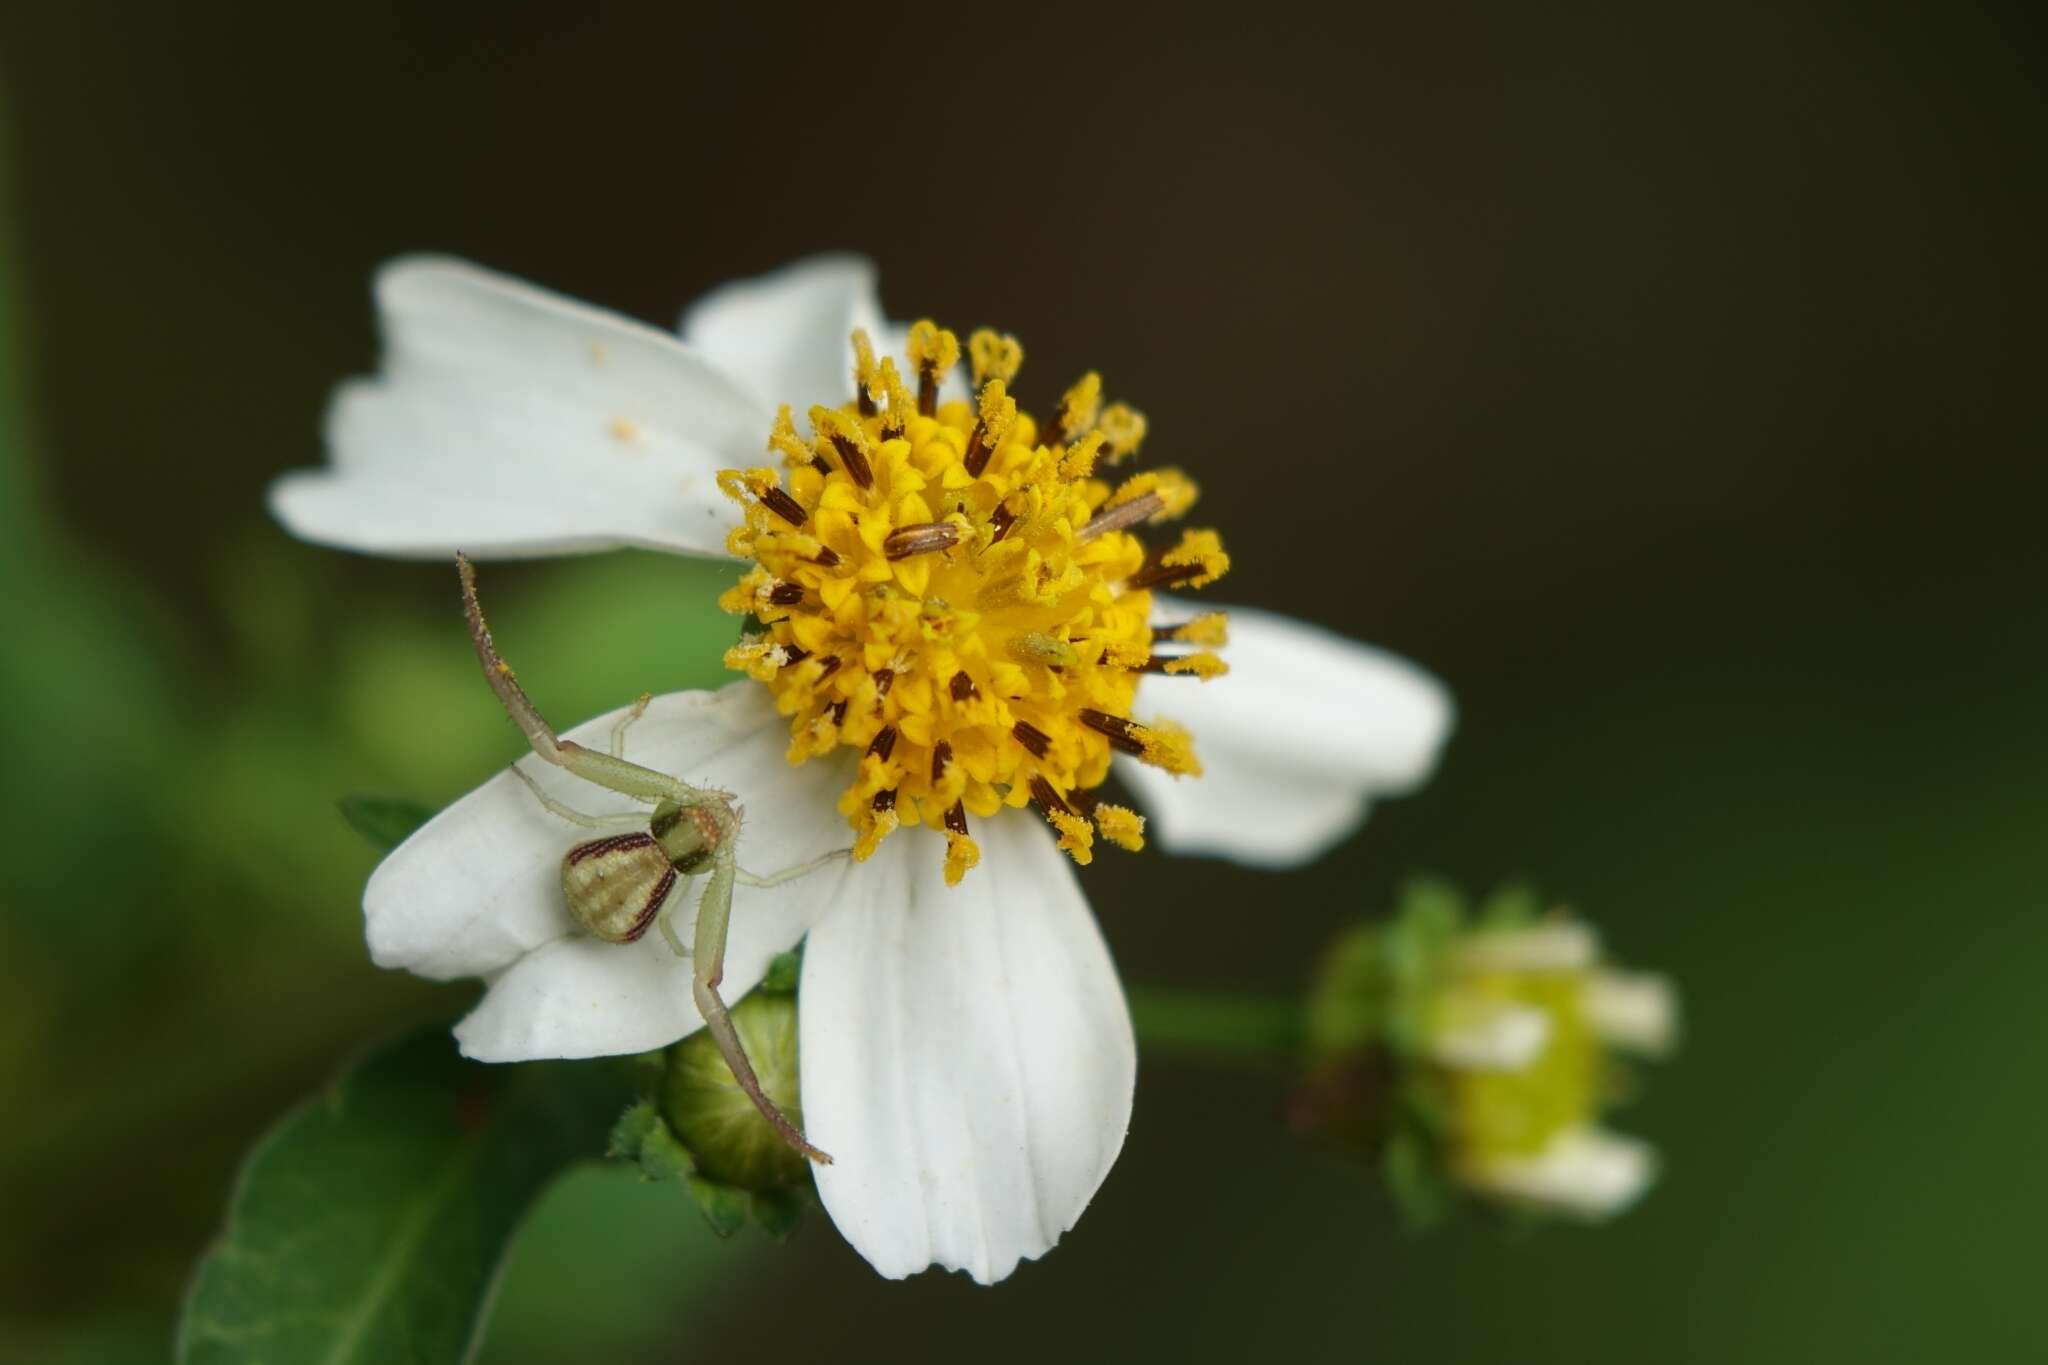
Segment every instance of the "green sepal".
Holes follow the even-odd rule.
[[[1325,1061],[1363,1050],[1385,1039],[1391,1002],[1383,936],[1377,926],[1359,925],[1341,934],[1325,954],[1305,1009],[1306,1044],[1311,1061]]]
[[[812,1201],[803,1190],[758,1191],[750,1196],[750,1207],[754,1221],[772,1238],[779,1242],[787,1240],[799,1227],[805,1212]]]
[[[750,1212],[751,1200],[746,1192],[699,1175],[685,1177],[684,1185],[715,1233],[723,1238],[730,1238],[746,1224]]]
[[[1451,1207],[1451,1190],[1439,1159],[1439,1144],[1427,1133],[1415,1125],[1398,1125],[1386,1140],[1381,1156],[1381,1169],[1388,1191],[1405,1226],[1412,1231],[1424,1231],[1440,1223]]]
[[[653,1103],[644,1100],[627,1107],[612,1128],[609,1153],[613,1158],[633,1162],[648,1181],[679,1181],[714,1232],[723,1239],[734,1235],[751,1220],[776,1241],[784,1241],[796,1230],[810,1201],[805,1190],[750,1192],[705,1176]]]
[[[643,1100],[632,1105],[623,1112],[612,1128],[609,1150],[610,1157],[629,1161],[637,1165],[646,1179],[656,1181],[687,1178],[695,1174],[695,1164],[687,1150],[676,1139],[653,1105]]]
[[[336,804],[348,824],[381,852],[389,852],[401,844],[429,820],[436,812],[423,804],[406,799],[353,794],[341,798]]]
[[[1527,928],[1535,924],[1543,917],[1544,907],[1533,886],[1520,882],[1512,882],[1499,887],[1487,897],[1474,916],[1475,927],[1487,930],[1511,930]]]

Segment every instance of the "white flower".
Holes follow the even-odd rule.
[[[385,269],[376,286],[386,345],[381,375],[343,386],[327,419],[331,466],[287,475],[272,491],[275,513],[303,538],[374,553],[435,558],[536,556],[629,545],[759,560],[734,609],[756,610],[773,634],[734,653],[752,676],[718,691],[658,697],[628,735],[634,762],[737,794],[748,815],[739,858],[756,873],[801,864],[860,838],[860,856],[780,887],[736,891],[725,982],[729,998],[754,986],[772,957],[808,936],[801,991],[802,1110],[809,1136],[838,1159],[814,1171],[822,1201],[844,1235],[885,1276],[945,1265],[991,1283],[1050,1248],[1077,1219],[1118,1154],[1129,1119],[1136,1051],[1117,975],[1062,847],[1085,862],[1093,839],[1086,796],[1113,748],[1167,846],[1278,865],[1309,858],[1356,827],[1372,795],[1403,792],[1427,777],[1452,717],[1442,686],[1396,658],[1263,612],[1233,611],[1229,674],[1144,681],[1201,746],[1202,779],[1175,728],[1093,708],[1022,737],[1039,763],[1029,789],[1061,831],[1015,810],[1027,792],[1014,744],[958,756],[918,721],[935,707],[919,617],[956,609],[926,585],[939,551],[978,533],[980,552],[1028,552],[939,498],[938,463],[982,462],[1054,558],[1097,587],[1097,652],[1154,637],[1114,574],[1198,586],[1226,563],[1210,537],[1147,561],[1125,522],[1078,533],[1033,498],[1176,515],[1194,496],[1169,470],[1132,481],[1106,502],[1082,492],[1090,464],[1130,454],[1144,430],[1134,413],[1098,409],[1091,376],[1037,430],[1063,425],[1065,464],[1022,466],[1027,417],[1001,401],[1017,360],[992,333],[973,339],[978,407],[956,403],[958,343],[924,323],[907,333],[882,319],[866,261],[824,256],[713,293],[686,313],[680,338],[451,260],[406,259]],[[376,871],[365,896],[374,959],[436,978],[485,977],[490,989],[456,1032],[467,1055],[493,1061],[625,1053],[661,1046],[700,1027],[686,968],[655,934],[622,946],[571,933],[556,868],[574,833],[504,772],[432,820]],[[829,515],[827,487],[858,474],[873,562],[913,613],[873,624],[874,640],[913,650],[837,680],[837,708],[776,591],[812,591]],[[807,489],[797,529],[770,516],[784,476],[756,465],[783,406],[845,408],[856,392],[846,341],[857,330],[911,356],[907,381],[863,355],[865,393],[897,385],[880,434],[822,415],[814,471],[786,440],[791,489]],[[1074,668],[1067,636],[1008,635],[973,656],[976,668],[1028,672],[1053,689],[1105,686],[1130,702],[1144,657]],[[556,799],[601,815],[629,804],[532,759],[531,778]],[[1096,816],[1105,838],[1133,847],[1143,822],[1109,805]],[[920,381],[917,431],[871,447],[907,409],[908,380]],[[945,842],[890,832],[918,822],[954,831]],[[616,713],[568,732],[601,746]],[[1186,634],[1200,644],[1221,634],[1208,616]],[[1159,624],[1188,621],[1195,608],[1173,603]],[[832,434],[862,450],[826,458]]]

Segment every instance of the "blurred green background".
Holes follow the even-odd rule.
[[[451,799],[518,751],[466,652],[448,570],[364,560],[290,543],[262,512],[267,479],[319,459],[318,415],[333,383],[374,363],[368,276],[395,252],[444,249],[661,323],[704,287],[824,246],[871,252],[891,311],[1014,330],[1046,389],[1092,365],[1153,419],[1153,451],[1196,472],[1236,558],[1225,599],[1289,609],[1417,658],[1456,689],[1462,721],[1440,777],[1312,871],[1285,878],[1153,855],[1102,860],[1084,876],[1129,981],[1284,992],[1300,987],[1322,942],[1422,868],[1478,886],[1525,874],[1598,921],[1621,956],[1680,979],[1689,1041],[1620,1124],[1661,1144],[1669,1175],[1640,1209],[1609,1228],[1402,1235],[1367,1175],[1303,1151],[1279,1124],[1283,1078],[1147,1058],[1130,1145],[1082,1224],[1053,1255],[992,1292],[941,1276],[884,1284],[817,1217],[789,1247],[711,1240],[679,1192],[596,1170],[556,1187],[517,1250],[485,1361],[1059,1358],[1775,1361],[2037,1358],[2043,968],[2048,968],[2048,638],[2043,638],[2043,43],[2025,8],[1402,11],[1337,20],[1262,9],[1222,28],[1188,13],[579,9],[536,4],[341,5],[11,6],[0,17],[5,337],[0,356],[0,816],[0,1359],[107,1363],[161,1359],[184,1276],[218,1223],[240,1153],[359,1048],[471,996],[375,971],[361,952],[357,892],[375,856],[334,814],[352,790]],[[497,572],[493,615],[544,706],[563,719],[718,677],[705,568],[626,554]]]

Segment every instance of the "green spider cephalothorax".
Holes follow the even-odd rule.
[[[658,927],[675,954],[693,958],[692,995],[709,1031],[736,1080],[756,1108],[787,1142],[813,1160],[829,1164],[831,1157],[811,1145],[762,1090],[719,993],[734,886],[769,887],[797,878],[846,851],[769,876],[756,876],[737,867],[736,850],[741,821],[730,793],[694,786],[623,758],[625,732],[649,704],[647,695],[613,727],[608,753],[559,738],[528,698],[493,643],[476,594],[474,568],[458,554],[466,619],[485,677],[538,756],[587,781],[654,807],[650,813],[599,817],[581,813],[548,796],[516,764],[513,770],[548,811],[574,824],[611,833],[575,844],[562,859],[561,878],[568,915],[579,928],[603,941],[624,944],[639,940],[650,927]],[[684,882],[700,874],[707,878],[697,909],[693,944],[686,948],[671,923]]]

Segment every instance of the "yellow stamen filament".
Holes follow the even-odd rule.
[[[1098,804],[1093,814],[1097,828],[1103,838],[1128,852],[1140,852],[1144,846],[1144,818],[1127,807],[1110,803]]]
[[[1206,682],[1227,673],[1228,667],[1224,660],[1212,651],[1203,650],[1184,656],[1161,660],[1161,671],[1168,675],[1192,675]]]
[[[947,836],[947,852],[943,869],[946,882],[949,886],[958,885],[966,873],[978,865],[980,860],[980,852],[977,844],[971,837],[949,832]]]
[[[1090,372],[1066,392],[1062,399],[1055,418],[1045,439],[1049,445],[1071,441],[1095,428],[1101,405],[1101,383],[1099,374]]]
[[[884,356],[880,363],[880,385],[886,397],[886,415],[880,427],[880,435],[885,439],[900,437],[907,428],[908,421],[914,410],[910,396],[893,357]]]
[[[918,410],[921,415],[930,416],[935,413],[938,389],[943,376],[953,370],[960,361],[960,347],[954,332],[937,327],[931,320],[921,320],[913,324],[908,337],[908,358],[919,379]]]
[[[811,463],[813,456],[811,448],[798,435],[794,426],[790,407],[785,403],[779,409],[769,437],[769,449],[783,454],[788,465],[792,467]]]
[[[1097,427],[1104,435],[1106,444],[1105,459],[1113,464],[1136,454],[1146,435],[1147,423],[1142,414],[1122,403],[1113,403],[1103,410],[1097,422]]]
[[[1181,625],[1168,629],[1162,633],[1174,640],[1203,646],[1220,647],[1227,643],[1227,617],[1223,612],[1201,614]]]
[[[1128,581],[1132,587],[1150,588],[1169,584],[1197,588],[1207,586],[1228,571],[1229,556],[1222,551],[1220,539],[1212,530],[1191,530],[1183,533],[1180,543],[1159,557],[1157,563],[1140,570]]]
[[[1023,360],[1023,350],[1015,337],[999,334],[989,329],[979,329],[970,336],[968,346],[974,382],[977,391],[991,379],[1000,379],[1006,384],[1013,382]]]
[[[871,340],[864,329],[855,329],[850,336],[855,356],[854,374],[856,386],[856,409],[864,417],[875,415],[876,410],[873,394],[882,387]]]

